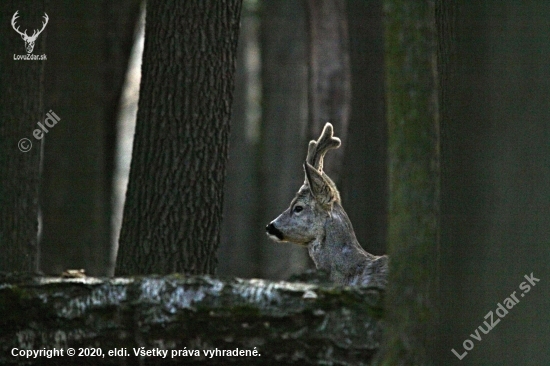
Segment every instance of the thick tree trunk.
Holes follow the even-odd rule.
[[[439,130],[435,18],[434,2],[430,0],[417,1],[385,0],[386,33],[387,103],[389,131],[389,192],[390,196],[388,242],[391,262],[388,292],[388,330],[382,355],[386,364],[407,364],[422,365],[430,363],[436,321],[434,301],[438,282],[439,198]]]
[[[350,69],[349,62],[346,0],[307,0],[309,15],[309,123],[307,135],[308,140],[315,139],[319,136],[326,122],[331,122],[338,137],[342,140],[343,146],[346,146],[350,105]],[[338,184],[340,177],[340,173],[343,169],[344,147],[330,152],[324,166],[326,173]]]
[[[258,280],[233,280],[225,282],[209,277],[183,277],[179,276],[135,278],[119,278],[108,280],[93,278],[64,280],[57,278],[28,278],[0,275],[0,327],[4,330],[0,335],[0,363],[4,365],[16,364],[65,365],[83,364],[104,365],[137,364],[151,365],[182,364],[222,365],[231,364],[264,365],[316,365],[320,364],[343,365],[367,365],[378,347],[381,336],[380,323],[382,295],[376,288],[321,287],[303,283],[273,282]],[[63,355],[47,359],[45,355],[34,358],[14,357],[24,350],[50,350],[54,349],[63,350]],[[248,350],[258,352],[253,356],[207,356],[204,350]],[[141,347],[145,350],[159,349],[168,351],[167,357],[135,357],[133,352]],[[78,356],[81,347],[102,355],[91,357],[67,356],[69,347],[75,349]],[[119,350],[123,355],[109,356],[108,351]],[[178,350],[186,352],[174,356]]]
[[[28,35],[32,34],[32,27],[39,29],[44,21],[45,1],[37,0],[28,2],[12,1],[2,1],[0,7],[0,47],[2,54],[0,61],[0,251],[0,271],[35,271],[37,266],[38,200],[39,170],[42,141],[33,138],[33,132],[37,127],[37,122],[44,122],[42,96],[44,60],[14,60],[14,55],[27,55],[24,42],[19,34],[9,25],[14,14],[18,9],[18,17],[16,21],[21,31],[28,27]],[[36,39],[33,52],[35,56],[44,54],[46,30]]]
[[[262,66],[262,80],[263,86],[262,97],[263,111],[261,139],[261,189],[260,196],[261,208],[259,216],[262,220],[257,223],[257,228],[263,231],[263,227],[286,209],[304,180],[304,175],[302,166],[307,154],[307,143],[305,136],[307,121],[307,41],[306,9],[301,1],[286,1],[270,0],[263,2],[261,24]],[[303,271],[309,261],[306,249],[296,245],[275,243],[263,235],[260,244],[260,277],[272,279],[285,279],[292,274]]]
[[[45,136],[44,174],[41,195],[44,228],[40,246],[40,267],[45,273],[58,274],[68,268],[82,268],[91,275],[113,275],[114,261],[111,233],[111,215],[112,181],[117,112],[139,10],[139,0],[84,2],[72,2],[53,0],[47,5],[50,17],[48,55],[46,74],[47,109],[53,110],[61,119]]]
[[[237,41],[242,0],[183,2],[173,0],[167,2],[149,1],[147,5],[146,27],[139,106],[130,175],[122,225],[116,271],[120,274],[139,274],[183,272],[192,273],[214,273],[217,261],[216,257],[222,213],[224,176],[227,154]]]
[[[435,364],[550,365],[549,343],[550,305],[550,249],[550,70],[548,62],[550,58],[550,1],[508,1],[490,2],[448,1],[439,0],[439,30],[443,35],[441,44],[443,67],[441,75],[443,97],[442,104],[442,185],[441,320],[439,331],[439,357]],[[519,301],[504,313],[495,309],[513,293]],[[524,292],[529,283],[524,276],[531,274],[541,280]],[[486,336],[479,330],[488,328],[484,322],[496,327]],[[476,332],[482,335],[481,342],[475,339]]]

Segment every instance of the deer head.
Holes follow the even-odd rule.
[[[339,139],[333,136],[333,126],[327,122],[318,140],[309,142],[307,158],[304,164],[305,181],[292,201],[289,208],[266,226],[267,235],[275,241],[285,241],[307,246],[309,254],[317,268],[328,272],[332,280],[337,284],[350,285],[373,285],[385,287],[387,282],[388,264],[388,256],[377,257],[363,250],[357,240],[351,223],[341,204],[340,196],[334,183],[323,171],[323,159],[328,150],[339,147],[341,143]]]
[[[32,53],[37,38],[42,32],[45,28],[49,20],[46,12],[44,16],[45,21],[44,21],[41,30],[34,30],[32,36],[28,36],[26,32],[27,30],[23,32],[19,31],[19,26],[16,27],[16,20],[18,17],[18,11],[16,11],[11,20],[11,24],[14,30],[19,34],[20,34],[25,43],[25,46],[27,53]]]
[[[303,245],[307,245],[316,239],[324,235],[325,223],[334,204],[340,204],[340,196],[333,181],[322,171],[324,157],[328,150],[338,148],[341,144],[340,139],[333,136],[333,128],[331,124],[327,123],[317,141],[310,141],[306,160],[304,164],[305,181],[292,201],[289,208],[267,226],[266,230],[269,237],[277,241],[285,241]]]

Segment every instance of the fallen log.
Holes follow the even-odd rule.
[[[0,365],[86,365],[164,365],[172,364],[225,365],[229,364],[268,365],[296,364],[367,365],[378,348],[382,333],[382,290],[375,288],[349,288],[294,282],[276,282],[254,279],[246,280],[240,279],[222,280],[207,276],[188,276],[180,275],[118,278],[91,278],[67,279],[16,274],[0,274]]]

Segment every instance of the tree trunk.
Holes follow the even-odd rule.
[[[230,141],[229,146],[227,172],[224,195],[224,209],[220,247],[218,252],[219,262],[218,275],[248,278],[260,276],[259,243],[265,236],[262,225],[258,225],[259,193],[260,189],[258,169],[258,137],[260,100],[259,79],[260,73],[259,36],[259,16],[248,0],[243,3],[235,80],[235,88]]]
[[[385,111],[384,80],[384,32],[382,12],[382,0],[367,1],[347,0],[347,15],[349,24],[351,85],[351,107],[348,134],[340,186],[339,187],[346,211],[352,223],[358,240],[365,250],[376,255],[386,254],[388,197],[387,176],[387,127]]]
[[[400,0],[386,0],[384,4],[386,24],[386,66],[387,104],[389,131],[389,175],[390,195],[388,239],[391,262],[387,300],[388,308],[387,318],[388,326],[384,347],[381,353],[384,364],[409,364],[420,365],[429,364],[432,357],[436,319],[435,298],[438,283],[439,197],[439,130],[435,18],[434,2],[430,0],[412,2]]]
[[[233,280],[225,282],[209,277],[177,277],[120,278],[109,280],[93,278],[64,280],[57,278],[33,278],[0,276],[0,327],[4,330],[0,335],[0,363],[4,365],[16,364],[65,365],[83,364],[104,365],[136,364],[155,365],[177,364],[210,365],[244,364],[249,365],[366,365],[378,347],[381,336],[381,327],[378,323],[382,294],[373,288],[322,287],[303,283],[273,282],[258,280]],[[23,350],[64,350],[64,356],[28,358],[13,356],[14,348],[17,355]],[[206,356],[204,350],[247,350],[258,352],[252,357]],[[168,351],[167,357],[135,357],[133,351],[141,347],[145,350],[159,349]],[[68,347],[74,348],[78,356],[81,347],[97,353],[98,348],[103,356],[89,357],[67,356]],[[108,352],[116,349],[124,355],[110,356]],[[173,356],[173,350],[186,351],[178,356]]]
[[[168,2],[150,1],[147,5],[146,27],[139,106],[130,175],[122,225],[117,263],[117,274],[138,274],[183,272],[192,273],[213,273],[216,267],[223,198],[223,189],[228,143],[236,52],[241,6],[241,0],[182,2],[173,0]]]
[[[0,224],[0,271],[37,271],[38,197],[39,171],[42,142],[33,136],[33,132],[37,127],[37,122],[44,122],[42,93],[44,60],[14,60],[12,55],[26,55],[25,44],[19,35],[9,25],[17,9],[18,13],[17,24],[20,30],[29,29],[28,35],[32,34],[32,29],[39,29],[44,20],[45,6],[44,1],[37,0],[28,2],[2,1],[0,8],[0,48],[3,54],[0,60]],[[44,54],[46,30],[36,39],[33,54],[36,56]]]
[[[440,338],[437,364],[550,365],[549,298],[550,258],[550,97],[550,70],[547,65],[550,58],[550,3],[541,1],[516,2],[512,1],[486,2],[439,1],[439,29],[444,35],[442,45],[443,61],[442,78],[442,241],[441,264],[442,277]],[[497,308],[513,295],[519,300],[506,314]],[[486,336],[479,330],[487,328],[486,324],[498,325]],[[531,285],[524,276],[531,275],[541,281]],[[480,342],[471,337],[477,333],[483,336]],[[530,285],[528,294],[521,286]]]
[[[346,146],[350,105],[350,69],[349,62],[346,0],[307,0],[309,16],[309,123],[307,136],[308,140],[315,139],[319,136],[326,122],[332,122],[336,134],[342,141],[343,146]],[[326,172],[337,184],[340,178],[340,173],[343,169],[344,153],[344,148],[331,151],[324,165]]]
[[[306,15],[303,3],[299,1],[283,1],[269,0],[263,2],[261,24],[262,68],[262,100],[261,161],[260,220],[256,227],[261,230],[287,208],[295,194],[304,181],[304,174],[302,166],[307,154],[307,143],[305,136],[307,120],[307,102]],[[308,264],[308,255],[305,249],[296,245],[275,243],[267,238],[264,233],[261,239],[260,260],[260,277],[272,279],[284,279],[295,273],[303,271]]]
[[[44,176],[41,195],[44,228],[40,248],[41,269],[46,273],[58,274],[68,268],[83,268],[90,275],[112,275],[114,271],[114,260],[111,233],[111,216],[112,184],[117,113],[139,9],[139,0],[88,2],[71,2],[52,0],[49,4],[48,12],[51,18],[49,29],[48,63],[46,69],[47,108],[53,110],[61,119],[45,136]]]

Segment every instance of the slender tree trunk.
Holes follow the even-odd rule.
[[[258,147],[259,114],[260,104],[259,76],[260,72],[259,37],[259,15],[249,0],[243,4],[235,80],[235,90],[232,120],[224,198],[224,210],[219,255],[219,275],[226,276],[250,278],[260,276],[259,244],[266,237],[261,225],[258,225],[259,193],[260,189],[258,168],[259,164]]]
[[[27,34],[32,35],[32,28],[40,29],[45,11],[45,3],[41,0],[23,2],[15,1],[2,1],[0,7],[0,47],[2,54],[0,62],[0,271],[37,271],[38,200],[39,170],[42,141],[33,138],[33,131],[38,127],[37,122],[44,120],[42,97],[43,87],[43,71],[46,60],[35,61],[13,60],[14,55],[27,55],[21,36],[9,25],[14,14],[18,10],[17,24],[21,30],[28,28]],[[44,55],[46,30],[36,38],[33,55]]]
[[[41,198],[43,207],[44,228],[40,247],[41,253],[41,269],[47,273],[58,274],[68,268],[83,268],[90,275],[112,275],[114,271],[114,261],[111,233],[111,206],[117,112],[139,9],[139,0],[80,2],[53,0],[49,2],[50,23],[48,27],[50,38],[46,71],[47,108],[53,110],[61,119],[47,134],[45,143],[44,174]]]
[[[429,364],[433,347],[436,318],[434,301],[438,282],[439,198],[439,130],[435,18],[434,2],[430,0],[412,2],[400,0],[386,0],[384,4],[386,24],[387,105],[389,129],[389,171],[390,195],[388,239],[391,264],[387,300],[387,317],[388,325],[384,349],[381,354],[385,364],[409,364],[420,365]]]
[[[347,10],[349,27],[351,84],[351,107],[348,134],[340,186],[339,187],[346,211],[353,225],[356,236],[363,248],[369,252],[378,255],[386,253],[388,197],[387,170],[387,128],[385,108],[384,81],[384,31],[382,11],[382,0],[368,1],[347,0]]]
[[[149,1],[147,5],[145,40],[140,98],[129,183],[121,231],[117,265],[117,274],[134,274],[183,272],[192,273],[214,273],[217,264],[216,251],[218,246],[222,212],[224,178],[227,155],[237,43],[241,6],[241,0],[184,2],[172,1]]]
[[[330,122],[334,125],[335,131],[345,147],[346,145],[351,95],[347,21],[346,0],[307,0],[309,16],[309,125],[307,134],[308,140],[318,138],[326,122]],[[340,173],[343,169],[344,149],[341,148],[331,152],[324,166],[328,175],[337,183],[340,177]]]
[[[103,84],[105,89],[104,96],[104,134],[106,142],[105,147],[105,177],[104,182],[109,206],[104,208],[107,210],[109,242],[104,247],[109,256],[109,267],[107,271],[108,275],[114,275],[119,233],[120,228],[121,214],[116,218],[115,208],[122,206],[116,200],[123,201],[124,196],[117,198],[116,185],[116,179],[117,159],[121,154],[119,142],[123,137],[119,135],[122,131],[119,124],[122,120],[126,101],[123,94],[127,86],[126,82],[135,45],[138,41],[140,22],[146,0],[124,0],[122,1],[105,1],[103,6],[108,22],[104,29],[105,43]]]
[[[263,2],[261,24],[262,64],[262,81],[263,85],[262,98],[263,109],[261,147],[261,191],[260,196],[261,210],[257,227],[263,231],[264,226],[285,210],[304,180],[304,175],[302,166],[307,154],[307,142],[305,138],[307,118],[307,40],[306,10],[302,1],[288,1],[268,0]],[[307,251],[297,245],[275,243],[263,235],[261,242],[260,275],[265,278],[274,279],[284,279],[292,274],[303,271],[309,261]]]

